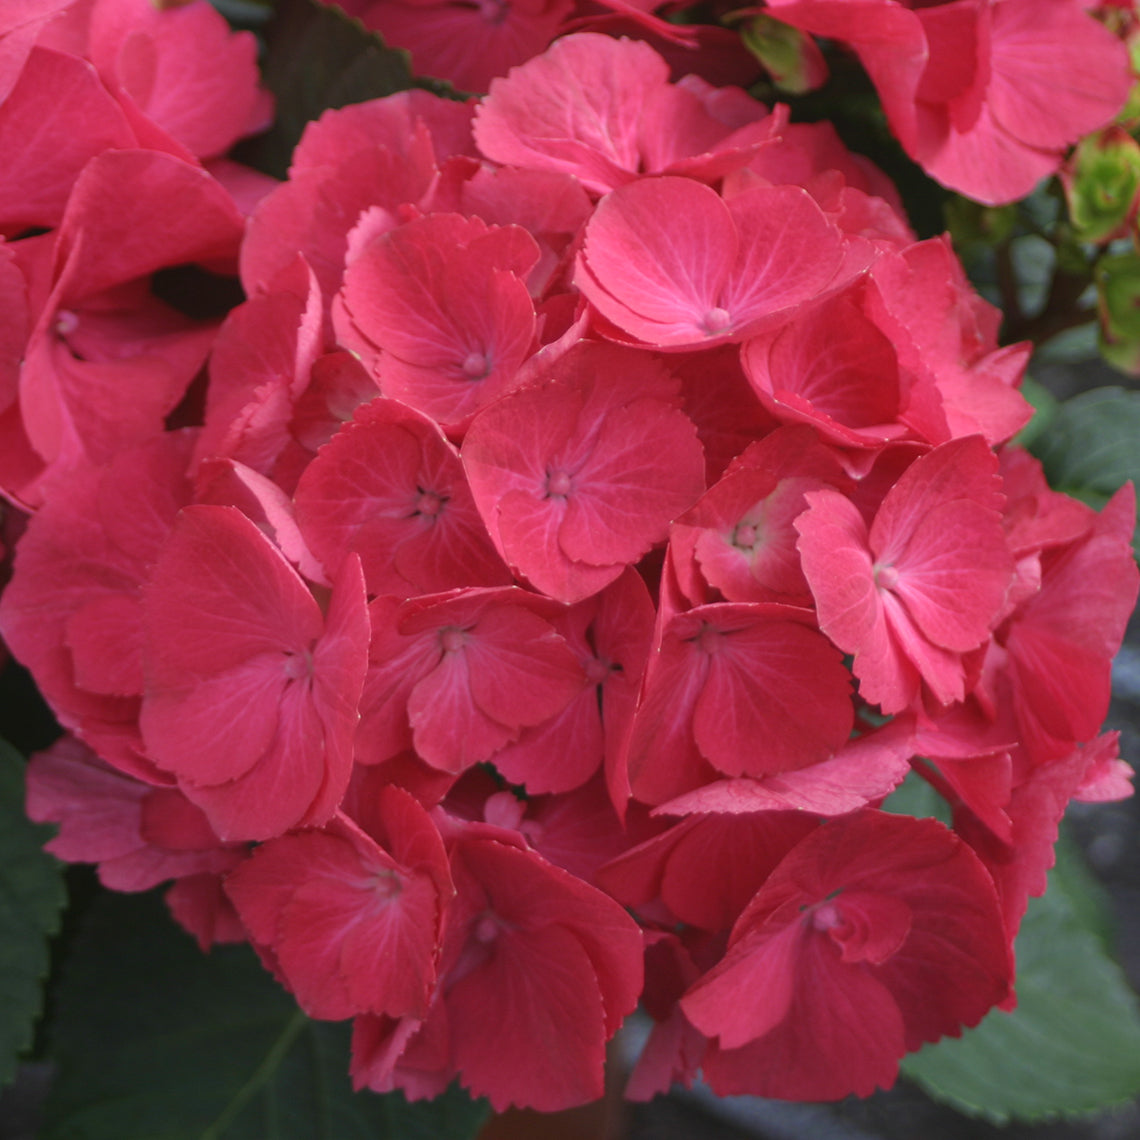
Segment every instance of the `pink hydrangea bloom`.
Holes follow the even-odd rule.
[[[1130,83],[1124,45],[1088,14],[1079,0],[800,0],[768,0],[773,15],[804,30],[844,42],[856,51],[875,83],[894,132],[912,157],[944,184],[984,203],[999,204],[1026,196],[1042,178],[1059,170],[1064,148],[1111,120],[1126,99]]]
[[[824,124],[801,125],[706,76],[716,36],[666,23],[651,0],[471,5],[351,0],[357,14],[383,9],[424,43],[441,30],[486,73],[518,63],[477,105],[413,91],[328,112],[305,129],[286,180],[270,189],[224,153],[261,119],[250,37],[231,35],[204,0],[157,9],[139,0],[30,5],[23,16],[0,0],[0,265],[0,489],[11,502],[2,537],[16,557],[0,606],[0,631],[72,736],[30,762],[29,812],[61,825],[51,849],[125,890],[169,880],[168,907],[203,946],[244,937],[310,1017],[352,1019],[355,1085],[430,1098],[456,1080],[494,1105],[561,1110],[601,1095],[607,1043],[640,999],[654,1026],[627,1093],[643,1097],[701,1074],[717,1092],[832,1099],[890,1084],[903,1054],[1012,1003],[1010,946],[1029,897],[1042,891],[1065,804],[1127,795],[1131,770],[1101,726],[1110,664],[1136,591],[1130,490],[1098,512],[1048,489],[1039,465],[1009,443],[1031,411],[1017,389],[1030,346],[998,344],[1000,313],[975,295],[946,238],[915,241],[893,185]],[[1008,180],[1003,154],[1025,178],[1055,163],[1071,133],[1106,111],[1120,76],[1088,78],[1099,29],[1071,0],[1042,0],[1037,23],[1022,0],[778,0],[770,9],[852,42],[880,83],[895,127],[940,170]],[[223,320],[193,321],[155,297],[174,281],[238,268],[246,296]],[[927,781],[953,812],[954,828],[877,810],[910,771]],[[1047,70],[1065,64],[1053,121],[1042,115]]]

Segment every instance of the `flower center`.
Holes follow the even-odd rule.
[[[478,10],[481,16],[488,22],[494,25],[504,24],[509,15],[509,5],[506,0],[477,0]]]
[[[485,378],[490,372],[489,362],[485,354],[477,352],[471,352],[466,357],[461,366],[462,373],[469,379],[476,380]]]
[[[710,624],[705,624],[701,629],[695,639],[700,649],[710,656],[719,653],[723,646],[722,632]]]
[[[440,640],[442,649],[446,653],[452,653],[460,651],[466,643],[467,637],[463,630],[453,627],[448,627],[441,631]]]
[[[562,470],[556,470],[547,474],[547,497],[564,497],[568,495],[573,487],[570,474]]]
[[[890,590],[895,588],[899,580],[899,574],[896,568],[892,565],[876,565],[873,570],[874,578],[876,585],[883,589]]]
[[[500,925],[495,916],[489,913],[479,918],[475,924],[473,934],[476,941],[485,945],[491,943],[497,939],[500,929]]]
[[[433,492],[419,489],[419,494],[415,504],[414,514],[433,518],[441,512],[445,498]]]
[[[758,527],[751,523],[742,523],[736,527],[733,534],[732,543],[739,548],[750,550],[755,546],[759,537]]]
[[[394,870],[386,868],[377,868],[372,873],[369,885],[375,904],[386,903],[400,896],[403,888],[403,883],[399,874]]]
[[[311,675],[312,671],[312,654],[308,651],[301,653],[287,653],[285,657],[284,672],[287,679],[291,681],[301,680]]]
[[[812,925],[815,930],[822,931],[830,931],[842,925],[844,921],[838,906],[832,902],[825,902],[814,909],[812,913]]]
[[[728,329],[732,323],[732,317],[728,311],[720,307],[715,307],[706,312],[703,321],[703,327],[708,335],[719,335]]]

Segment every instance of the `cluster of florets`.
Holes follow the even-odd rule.
[[[946,239],[915,241],[890,183],[823,124],[794,125],[737,89],[680,79],[646,43],[591,34],[563,38],[468,105],[416,91],[327,113],[307,129],[283,184],[215,158],[265,119],[249,37],[232,35],[204,2],[170,10],[102,0],[4,32],[14,78],[0,112],[6,162],[0,177],[0,484],[31,513],[0,608],[0,628],[70,734],[29,766],[29,814],[62,825],[52,851],[96,864],[108,887],[138,891],[168,880],[171,912],[203,944],[247,939],[311,1017],[355,1020],[352,1072],[358,1086],[432,1097],[455,1078],[493,1103],[557,1109],[600,1096],[605,1044],[640,1000],[655,1024],[628,1091],[641,1098],[702,1073],[715,1090],[818,1100],[891,1084],[901,1056],[1012,1002],[1012,942],[1029,895],[1041,892],[1065,803],[1127,795],[1129,772],[1101,729],[1112,658],[1136,595],[1130,488],[1099,513],[1048,488],[1033,458],[1007,443],[1031,415],[1017,388],[1028,347],[997,347],[998,313],[971,291]],[[188,317],[158,298],[175,266],[239,273],[246,298],[221,323]],[[881,804],[913,768],[947,799],[955,826],[883,812]]]
[[[1136,0],[885,0],[767,0],[752,7],[718,0],[698,6],[707,19],[726,17],[735,27],[751,15],[823,37],[854,52],[874,83],[892,129],[911,157],[941,183],[987,204],[1006,203],[1026,196],[1041,179],[1058,171],[1066,148],[1110,120],[1123,103],[1129,88],[1129,61],[1123,42],[1088,14],[1095,6],[1113,13],[1117,25]],[[343,8],[382,33],[390,44],[409,50],[417,71],[450,79],[461,91],[486,92],[491,81],[546,48],[557,35],[590,30],[645,38],[676,65],[718,83],[748,84],[757,77],[757,65],[736,31],[715,23],[678,24],[663,18],[693,7],[682,0],[415,0],[323,0]],[[817,86],[828,77],[827,61],[809,36],[789,40],[785,26],[779,40],[802,89]]]

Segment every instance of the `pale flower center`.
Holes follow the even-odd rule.
[[[452,653],[460,651],[466,643],[467,638],[464,631],[450,626],[442,631],[440,637],[441,647],[445,653]]]
[[[431,517],[437,516],[443,508],[444,498],[433,492],[421,490],[415,504],[415,514]]]
[[[477,352],[471,352],[466,356],[460,368],[466,377],[473,380],[486,378],[490,370],[488,360],[485,354]]]
[[[311,654],[308,650],[302,653],[287,653],[285,657],[284,672],[287,679],[291,681],[301,680],[311,675],[313,662]]]
[[[477,5],[480,15],[488,22],[494,25],[499,25],[506,21],[510,13],[509,3],[505,0],[477,0]]]
[[[899,580],[899,574],[896,568],[892,565],[875,565],[873,572],[876,585],[882,589],[891,590],[895,588]]]
[[[500,925],[495,916],[487,913],[477,921],[474,927],[473,934],[476,941],[483,944],[488,944],[496,940],[500,929]]]
[[[735,546],[744,549],[750,549],[755,546],[759,537],[759,530],[755,524],[747,523],[742,523],[735,529],[732,541]]]
[[[702,651],[711,656],[720,652],[723,647],[723,637],[721,631],[709,624],[705,624],[695,639]]]
[[[569,494],[572,488],[572,481],[569,473],[562,470],[556,470],[549,473],[547,479],[547,497],[564,497]]]
[[[812,911],[812,924],[814,929],[821,931],[829,931],[843,924],[844,921],[838,906],[831,902],[825,902]]]
[[[732,317],[728,311],[720,307],[715,307],[706,312],[703,321],[703,327],[708,335],[718,335],[728,329],[732,323]]]

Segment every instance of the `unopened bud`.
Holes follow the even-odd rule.
[[[768,72],[773,83],[777,88],[790,94],[803,94],[821,87],[828,77],[828,69],[821,52],[810,36],[798,29],[765,15],[756,15],[742,27],[742,41]]]
[[[1073,226],[1079,240],[1098,243],[1110,240],[1124,230],[1133,214],[1140,187],[1140,146],[1122,127],[1111,126],[1083,140],[1074,152],[1062,176]]]
[[[1132,375],[1140,375],[1140,255],[1131,252],[1102,257],[1095,268],[1102,354],[1114,366]]]

